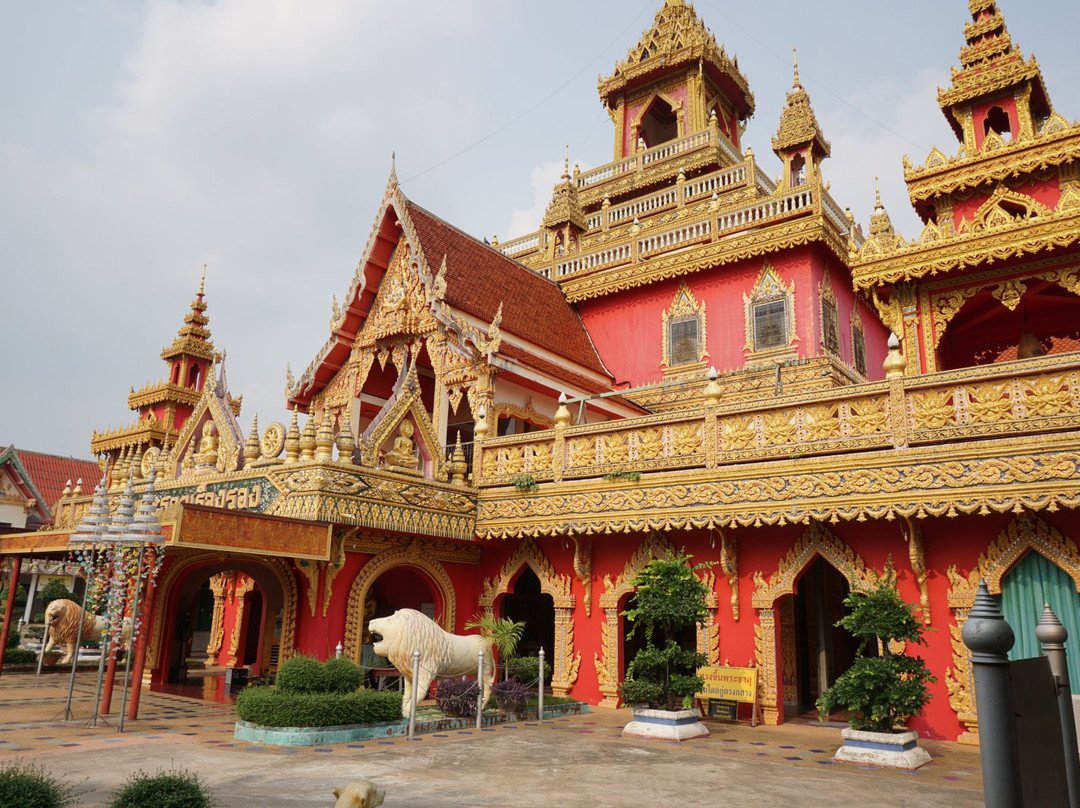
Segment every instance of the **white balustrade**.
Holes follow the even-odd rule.
[[[497,248],[501,253],[507,256],[515,255],[535,249],[539,248],[539,232],[500,244]]]

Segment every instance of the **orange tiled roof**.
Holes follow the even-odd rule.
[[[73,486],[80,477],[83,482],[83,494],[92,493],[101,476],[101,471],[96,461],[72,458],[21,450],[17,450],[19,458],[30,477],[34,486],[45,500],[44,504],[51,509],[60,498],[67,481],[71,479]]]
[[[485,322],[493,321],[501,302],[503,309],[501,328],[504,334],[512,334],[611,380],[611,375],[601,361],[579,314],[567,300],[558,286],[409,201],[408,212],[421,243],[421,248],[433,272],[437,270],[446,256],[446,302],[452,306]]]

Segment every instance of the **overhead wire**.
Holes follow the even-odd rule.
[[[624,39],[629,29],[637,23],[638,19],[654,5],[654,0],[649,0],[643,7],[612,40],[605,48],[598,52],[578,70],[561,84],[539,100],[503,124],[482,137],[445,158],[401,182],[402,185],[419,178],[443,166],[486,142],[515,124],[545,104],[576,80],[620,41]]]

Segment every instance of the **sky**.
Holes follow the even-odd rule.
[[[562,168],[564,148],[584,170],[613,160],[614,130],[595,89],[651,24],[662,0],[223,0],[0,0],[0,371],[0,445],[88,458],[91,432],[131,424],[127,392],[165,377],[160,351],[172,342],[206,269],[206,296],[214,345],[224,351],[231,394],[244,396],[241,426],[287,419],[284,396],[287,363],[298,377],[328,337],[332,295],[342,299],[365,248],[395,155],[397,176],[407,197],[474,236],[507,239],[536,230]],[[915,238],[921,229],[906,197],[901,158],[920,164],[935,145],[951,156],[959,147],[936,102],[937,87],[948,86],[969,16],[966,0],[772,2],[738,3],[698,0],[694,7],[747,77],[758,107],[743,138],[770,176],[781,172],[770,146],[792,78],[791,49],[797,47],[800,76],[833,153],[822,169],[833,196],[867,228],[878,176],[883,199],[900,234]],[[1038,58],[1053,107],[1070,122],[1080,117],[1080,51],[1075,44],[1080,8],[1074,0],[1000,0],[1014,44]]]

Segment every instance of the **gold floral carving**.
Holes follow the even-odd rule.
[[[974,603],[979,581],[984,580],[991,594],[1000,595],[1002,580],[1009,570],[1029,552],[1035,551],[1066,572],[1072,579],[1076,588],[1080,593],[1080,553],[1075,542],[1031,512],[1025,511],[1015,517],[979,557],[975,568],[965,577],[952,564],[947,570],[950,587],[947,598],[957,624],[951,627],[954,665],[945,673],[951,706],[966,729],[958,740],[962,743],[978,743],[978,726],[973,675],[968,652],[959,635]]]
[[[920,607],[923,623],[929,627],[931,620],[928,584],[928,570],[925,558],[925,552],[922,532],[919,524],[910,518],[906,518],[905,521],[910,563],[913,574],[920,591]]]
[[[211,633],[206,652],[209,657],[213,658],[220,652],[224,638],[224,612],[226,596],[226,592],[235,585],[236,571],[227,571],[213,575],[208,583],[214,598],[213,611],[211,621]]]
[[[739,621],[740,612],[739,597],[739,581],[737,551],[737,541],[734,531],[721,527],[717,529],[721,540],[720,565],[731,590],[731,597],[730,601],[734,621]]]
[[[582,584],[584,592],[584,610],[587,617],[591,616],[592,606],[592,543],[587,540],[580,539],[577,535],[572,533],[571,538],[574,543],[575,550],[574,557],[574,567],[575,575]]]
[[[980,289],[975,286],[969,286],[933,297],[934,348],[939,345],[949,323],[961,309],[968,299],[975,295]]]
[[[852,590],[866,590],[877,581],[878,575],[874,570],[866,568],[862,559],[845,543],[819,522],[813,522],[780,562],[777,569],[766,581],[761,571],[756,571],[753,575],[755,586],[752,602],[755,609],[770,609],[781,596],[794,594],[796,581],[802,571],[816,556],[820,556],[845,576]]]
[[[775,616],[775,610],[771,608],[758,609],[758,623],[754,627],[755,662],[758,672],[758,701],[762,709],[762,718],[765,725],[774,726],[779,724],[778,686],[777,677],[777,650]]]
[[[327,617],[329,606],[332,601],[333,589],[333,582],[345,567],[345,534],[340,533],[333,538],[332,542],[330,559],[326,562],[319,562],[324,569],[324,587],[322,617]]]
[[[240,647],[241,635],[244,624],[244,617],[247,605],[247,595],[254,589],[255,581],[250,577],[245,576],[239,578],[233,591],[234,620],[227,654],[227,667],[235,667],[242,662]]]
[[[1017,279],[1009,279],[995,286],[991,291],[992,296],[999,301],[1011,311],[1015,311],[1019,305],[1027,287],[1025,283]]]
[[[318,584],[321,568],[317,562],[305,559],[296,559],[295,562],[296,569],[304,578],[306,582],[306,594],[309,611],[311,617],[315,617],[316,613],[318,591],[319,593]]]
[[[278,651],[278,661],[284,661],[295,653],[295,642],[298,606],[298,595],[295,575],[285,559],[261,557],[256,559],[225,561],[219,553],[183,549],[173,556],[174,560],[162,576],[157,588],[160,607],[154,609],[150,638],[147,649],[146,664],[148,669],[155,669],[161,664],[160,653],[164,641],[166,604],[174,587],[191,573],[199,568],[213,566],[219,571],[225,571],[242,563],[246,566],[266,569],[273,577],[280,589],[282,598],[281,615],[281,634]],[[264,607],[264,620],[272,621],[273,617]],[[273,593],[264,591],[264,605]]]
[[[389,570],[401,566],[416,568],[437,591],[442,608],[437,620],[446,631],[453,632],[456,628],[456,593],[452,580],[441,563],[433,558],[420,540],[413,540],[407,544],[390,548],[368,560],[352,582],[346,604],[345,638],[343,643],[344,655],[360,665],[362,638],[366,630],[364,605],[368,599],[371,587],[380,575]]]

